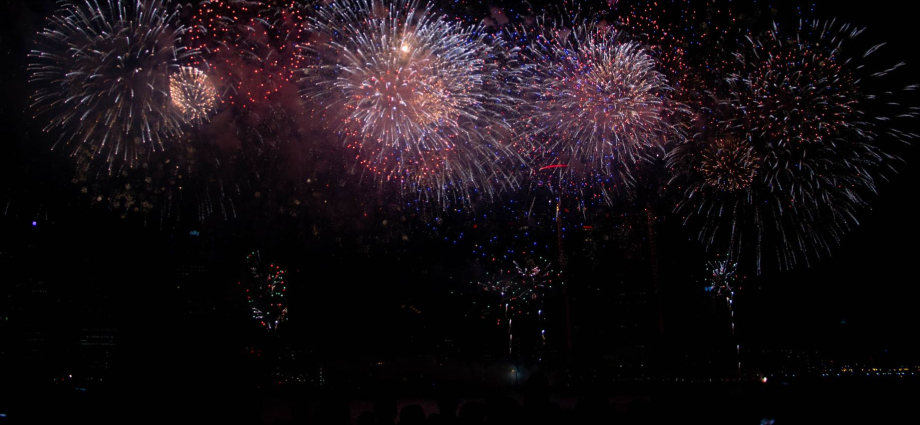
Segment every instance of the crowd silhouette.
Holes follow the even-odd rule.
[[[642,424],[656,423],[649,400],[635,399],[625,406],[625,413],[619,412],[606,396],[590,396],[581,398],[573,408],[564,408],[552,401],[549,381],[544,375],[536,374],[530,377],[523,390],[523,402],[508,395],[495,396],[484,400],[468,400],[461,402],[460,398],[448,392],[437,394],[437,411],[426,415],[422,405],[408,404],[399,409],[397,399],[384,393],[375,398],[372,409],[362,412],[357,418],[356,422],[352,423],[348,403],[343,401],[328,401],[317,408],[309,423],[319,425],[476,425],[497,424],[504,425],[559,424]]]

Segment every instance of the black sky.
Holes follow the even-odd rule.
[[[307,330],[328,343],[355,349],[354,331],[366,339],[388,327],[406,324],[402,305],[410,302],[434,310],[448,298],[444,290],[469,280],[467,250],[437,244],[454,230],[427,231],[428,225],[418,222],[419,230],[410,230],[412,242],[390,251],[382,241],[366,252],[356,252],[361,242],[336,243],[334,234],[316,243],[298,241],[298,235],[310,232],[311,227],[291,217],[273,218],[256,214],[226,222],[210,220],[203,226],[188,218],[164,229],[141,220],[123,220],[105,208],[93,207],[69,183],[73,170],[64,153],[48,151],[52,137],[39,133],[41,118],[32,121],[25,59],[34,35],[54,8],[52,0],[31,1],[4,0],[0,38],[0,97],[0,228],[1,248],[15,249],[35,243],[49,255],[33,265],[77,292],[101,282],[102,291],[113,291],[114,313],[143,328],[143,314],[157,311],[157,304],[175,305],[177,295],[158,286],[172,277],[160,267],[185,260],[209,262],[228,269],[240,262],[234,257],[248,249],[261,249],[298,271],[312,289],[303,291],[304,305],[331,318],[342,332]],[[875,353],[889,350],[910,359],[920,359],[920,354],[911,348],[920,317],[915,312],[920,289],[916,284],[920,236],[915,203],[920,180],[916,143],[898,148],[905,162],[896,167],[900,173],[879,186],[879,195],[870,201],[873,210],[860,213],[860,226],[847,235],[831,257],[789,272],[766,271],[762,277],[749,276],[740,304],[739,322],[748,326],[749,338],[766,347],[806,347],[814,345]],[[886,0],[847,6],[836,2],[817,2],[815,17],[833,17],[869,27],[864,36],[888,44],[875,61],[907,61],[907,72],[900,72],[902,85],[919,82],[916,22],[906,3]],[[701,249],[672,219],[663,226],[669,258],[679,258],[681,249]],[[444,312],[428,323],[417,323],[422,333],[463,326]],[[362,234],[360,225],[347,222],[330,228],[351,239]],[[606,311],[583,312],[583,321],[604,321]],[[208,325],[232,335],[233,327],[211,318]],[[679,322],[689,307],[677,307],[667,319]],[[147,327],[137,332],[166,339],[171,337]],[[232,279],[230,270],[219,270],[213,279]],[[189,239],[189,230],[204,230],[201,240]],[[342,211],[359,214],[361,207],[349,204]],[[683,288],[674,291],[677,298],[688,292]],[[593,280],[607,279],[599,270]],[[673,263],[686,265],[689,261],[675,259]],[[144,305],[134,310],[132,301]],[[919,105],[919,98],[905,99]],[[704,259],[699,252],[689,256]]]

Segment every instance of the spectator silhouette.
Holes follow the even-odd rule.
[[[396,399],[391,396],[382,395],[375,400],[373,409],[374,411],[375,421],[376,425],[394,425],[397,414],[397,404]]]
[[[481,425],[485,424],[486,412],[486,407],[482,403],[471,401],[466,403],[461,407],[459,415],[459,421],[460,425]]]
[[[510,397],[496,397],[490,399],[487,404],[488,410],[488,416],[487,421],[489,424],[512,425],[518,425],[522,423],[521,418],[521,408],[517,401]]]
[[[530,377],[525,385],[524,416],[524,423],[528,424],[557,424],[561,418],[561,411],[558,405],[550,402],[550,388],[549,381],[542,373],[535,373]]]
[[[607,399],[599,396],[589,396],[578,401],[576,405],[576,423],[586,425],[607,424],[612,422],[612,418],[610,412],[610,406]]]
[[[525,410],[541,409],[548,405],[550,401],[549,399],[550,395],[549,380],[541,373],[533,373],[525,385],[525,395],[524,406]]]
[[[313,423],[319,425],[351,425],[351,419],[348,404],[343,400],[333,400],[327,400],[320,405],[314,415]]]
[[[357,419],[356,425],[375,425],[376,422],[374,414],[370,411],[366,411],[361,413]]]
[[[448,420],[448,423],[455,423],[457,419],[457,413],[459,405],[459,400],[455,396],[448,394],[443,394],[438,398],[437,403],[441,418]]]
[[[426,417],[424,411],[420,405],[406,405],[401,409],[400,416],[399,425],[424,425]]]
[[[432,413],[428,418],[428,424],[433,425],[456,425],[458,422],[457,413],[459,402],[456,396],[449,392],[442,392],[437,399],[437,403],[439,411],[438,413]]]
[[[626,423],[632,425],[645,425],[654,423],[651,401],[636,399],[629,403],[626,416]]]

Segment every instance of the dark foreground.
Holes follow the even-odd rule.
[[[463,391],[432,390],[430,394],[419,393],[404,395],[378,390],[349,395],[328,390],[245,391],[229,386],[188,386],[178,382],[169,386],[136,386],[129,389],[86,390],[69,388],[4,390],[0,402],[0,423],[136,423],[154,420],[182,423],[317,424],[353,425],[390,424],[412,425],[431,424],[641,424],[664,423],[724,424],[915,423],[920,385],[916,379],[848,380],[759,384],[697,384],[613,385],[578,391],[549,387],[538,375],[520,387],[484,390],[474,394]]]

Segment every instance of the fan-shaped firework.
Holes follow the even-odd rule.
[[[515,270],[502,270],[489,281],[478,284],[487,293],[500,295],[500,307],[503,311],[503,318],[507,327],[509,350],[510,355],[512,351],[515,320],[526,320],[526,315],[535,320],[536,327],[539,331],[540,345],[544,345],[546,339],[544,320],[545,296],[551,287],[554,277],[559,275],[551,269],[551,264],[541,265],[531,261],[523,265],[513,262]]]
[[[671,89],[665,76],[657,68],[656,62],[644,47],[626,39],[616,29],[583,19],[570,28],[559,23],[547,24],[538,21],[538,33],[525,56],[529,78],[523,79],[522,95],[533,101],[534,111],[524,116],[528,132],[549,143],[546,149],[556,157],[542,160],[542,167],[556,167],[579,178],[595,179],[614,178],[627,184],[632,180],[630,170],[640,158],[652,150],[660,150],[665,142],[679,138],[681,134],[672,117],[678,110],[668,98]]]
[[[506,98],[498,88],[499,69],[481,26],[465,27],[433,12],[432,6],[420,8],[415,1],[342,0],[320,9],[313,28],[320,40],[316,45],[305,46],[304,53],[316,60],[316,64],[304,70],[304,96],[320,105],[322,112],[338,123],[349,146],[357,150],[357,160],[384,181],[397,181],[407,188],[421,191],[421,196],[444,202],[470,195],[470,188],[492,193],[497,185],[514,184],[498,165],[499,161],[516,156],[501,139],[507,127],[502,115],[510,110]]]
[[[205,73],[195,68],[189,67],[181,67],[178,73],[172,76],[170,83],[170,95],[173,103],[179,110],[186,121],[192,123],[200,123],[209,119],[210,114],[216,106],[216,90]]]
[[[163,148],[168,139],[181,133],[181,117],[169,107],[169,74],[178,68],[178,61],[191,55],[193,51],[175,47],[178,39],[184,32],[184,28],[176,27],[176,13],[168,11],[168,0],[91,0],[79,4],[62,3],[59,11],[50,20],[47,28],[38,34],[38,48],[30,53],[32,80],[38,87],[33,103],[39,112],[51,116],[47,130],[58,128],[62,134],[58,143],[73,144],[75,151],[88,150],[94,158],[103,153],[110,164],[118,158],[133,166],[146,152]]]
[[[860,74],[866,72],[862,61],[878,48],[871,48],[863,56],[845,57],[841,48],[862,32],[847,25],[831,23],[802,25],[795,34],[785,35],[776,30],[760,38],[752,38],[748,51],[737,54],[736,69],[725,88],[727,98],[715,113],[722,120],[720,140],[713,143],[698,140],[675,149],[670,155],[670,164],[679,176],[675,180],[686,184],[684,198],[676,207],[689,221],[699,219],[701,226],[700,238],[710,248],[727,249],[729,259],[736,261],[750,248],[760,272],[764,248],[775,251],[780,268],[792,267],[797,261],[826,253],[856,221],[856,212],[866,205],[865,196],[875,191],[875,181],[880,171],[896,159],[878,143],[885,139],[905,139],[913,136],[889,127],[883,140],[876,132],[876,121],[892,126],[891,117],[882,114],[897,104],[863,91],[867,82]],[[713,153],[722,151],[720,163],[712,161]],[[882,78],[890,69],[868,75]],[[912,114],[897,112],[897,117],[907,117]]]

